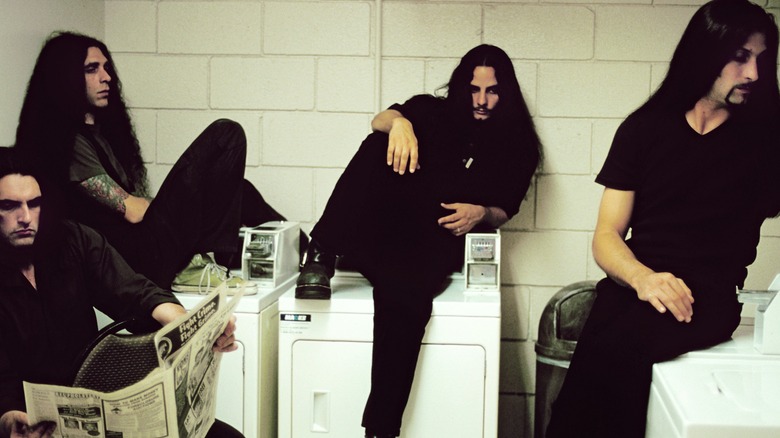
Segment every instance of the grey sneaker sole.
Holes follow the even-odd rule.
[[[198,286],[186,285],[177,285],[175,284],[170,287],[175,292],[184,293],[188,293],[201,294],[201,290],[205,290]],[[257,289],[256,285],[251,287],[245,287],[244,292],[244,296],[250,295],[254,295],[257,293]],[[228,296],[234,295],[240,289],[236,287],[228,287],[226,290]],[[203,293],[204,295],[210,292],[210,291]]]

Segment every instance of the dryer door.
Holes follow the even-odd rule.
[[[370,386],[371,343],[362,342],[298,340],[293,344],[292,387],[292,436],[296,438],[313,438],[362,436],[361,417]],[[482,346],[423,344],[414,383],[403,421],[402,436],[462,436],[477,438],[484,436],[485,377],[485,352]]]
[[[231,425],[244,434],[243,418],[245,397],[244,396],[244,386],[245,382],[244,369],[244,360],[246,352],[245,347],[241,341],[235,341],[239,348],[235,351],[222,355],[218,379],[216,411],[216,418]]]

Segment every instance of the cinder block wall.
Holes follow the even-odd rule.
[[[106,0],[105,5],[105,37],[121,74],[155,188],[190,141],[213,119],[225,116],[239,121],[248,133],[249,151],[246,175],[276,208],[308,229],[316,222],[341,171],[369,130],[372,113],[420,92],[432,92],[445,81],[461,55],[480,42],[502,46],[514,60],[520,82],[544,143],[545,165],[528,194],[520,214],[503,228],[503,312],[500,411],[500,437],[532,437],[535,375],[534,343],[540,314],[547,300],[563,285],[604,275],[591,259],[590,245],[601,189],[594,182],[619,122],[648,97],[663,78],[673,49],[700,0],[511,1],[409,0],[361,1],[132,1]],[[780,225],[774,220],[765,226],[757,264],[751,269],[748,287],[764,288],[780,266]],[[775,12],[780,11],[780,0],[758,0]]]

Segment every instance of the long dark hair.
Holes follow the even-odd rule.
[[[528,156],[536,155],[540,161],[542,156],[541,143],[535,129],[533,121],[519,86],[513,65],[508,55],[500,48],[492,45],[482,44],[472,49],[464,55],[459,64],[453,72],[447,85],[441,88],[446,88],[446,101],[457,119],[463,120],[464,124],[472,120],[472,102],[470,86],[475,68],[481,66],[494,68],[499,90],[499,102],[490,119],[491,123],[495,123],[517,136],[520,146]]]
[[[757,5],[745,0],[713,0],[700,7],[690,21],[673,55],[667,75],[660,87],[638,111],[659,110],[680,113],[692,109],[697,101],[708,93],[724,67],[731,60],[752,34],[759,33],[764,34],[767,50],[762,54],[758,67],[759,78],[744,109],[754,116],[775,123],[780,115],[780,95],[777,81],[778,29],[773,16]]]
[[[101,127],[101,133],[107,140],[133,186],[129,190],[140,195],[146,195],[148,191],[146,172],[138,143],[122,93],[122,83],[114,66],[111,54],[105,44],[95,38],[72,32],[55,32],[46,41],[39,55],[28,85],[17,129],[16,146],[32,151],[46,176],[63,186],[68,180],[68,168],[75,138],[78,132],[84,128],[85,113],[91,112]],[[105,68],[111,77],[108,106],[99,110],[91,107],[87,99],[84,72],[84,62],[90,47],[99,48],[108,61]]]

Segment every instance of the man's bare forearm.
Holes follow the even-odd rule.
[[[106,174],[102,174],[86,179],[80,183],[80,187],[92,198],[112,211],[119,212],[129,223],[138,223],[142,221],[151,202],[146,198],[134,196],[125,191],[122,187]]]

